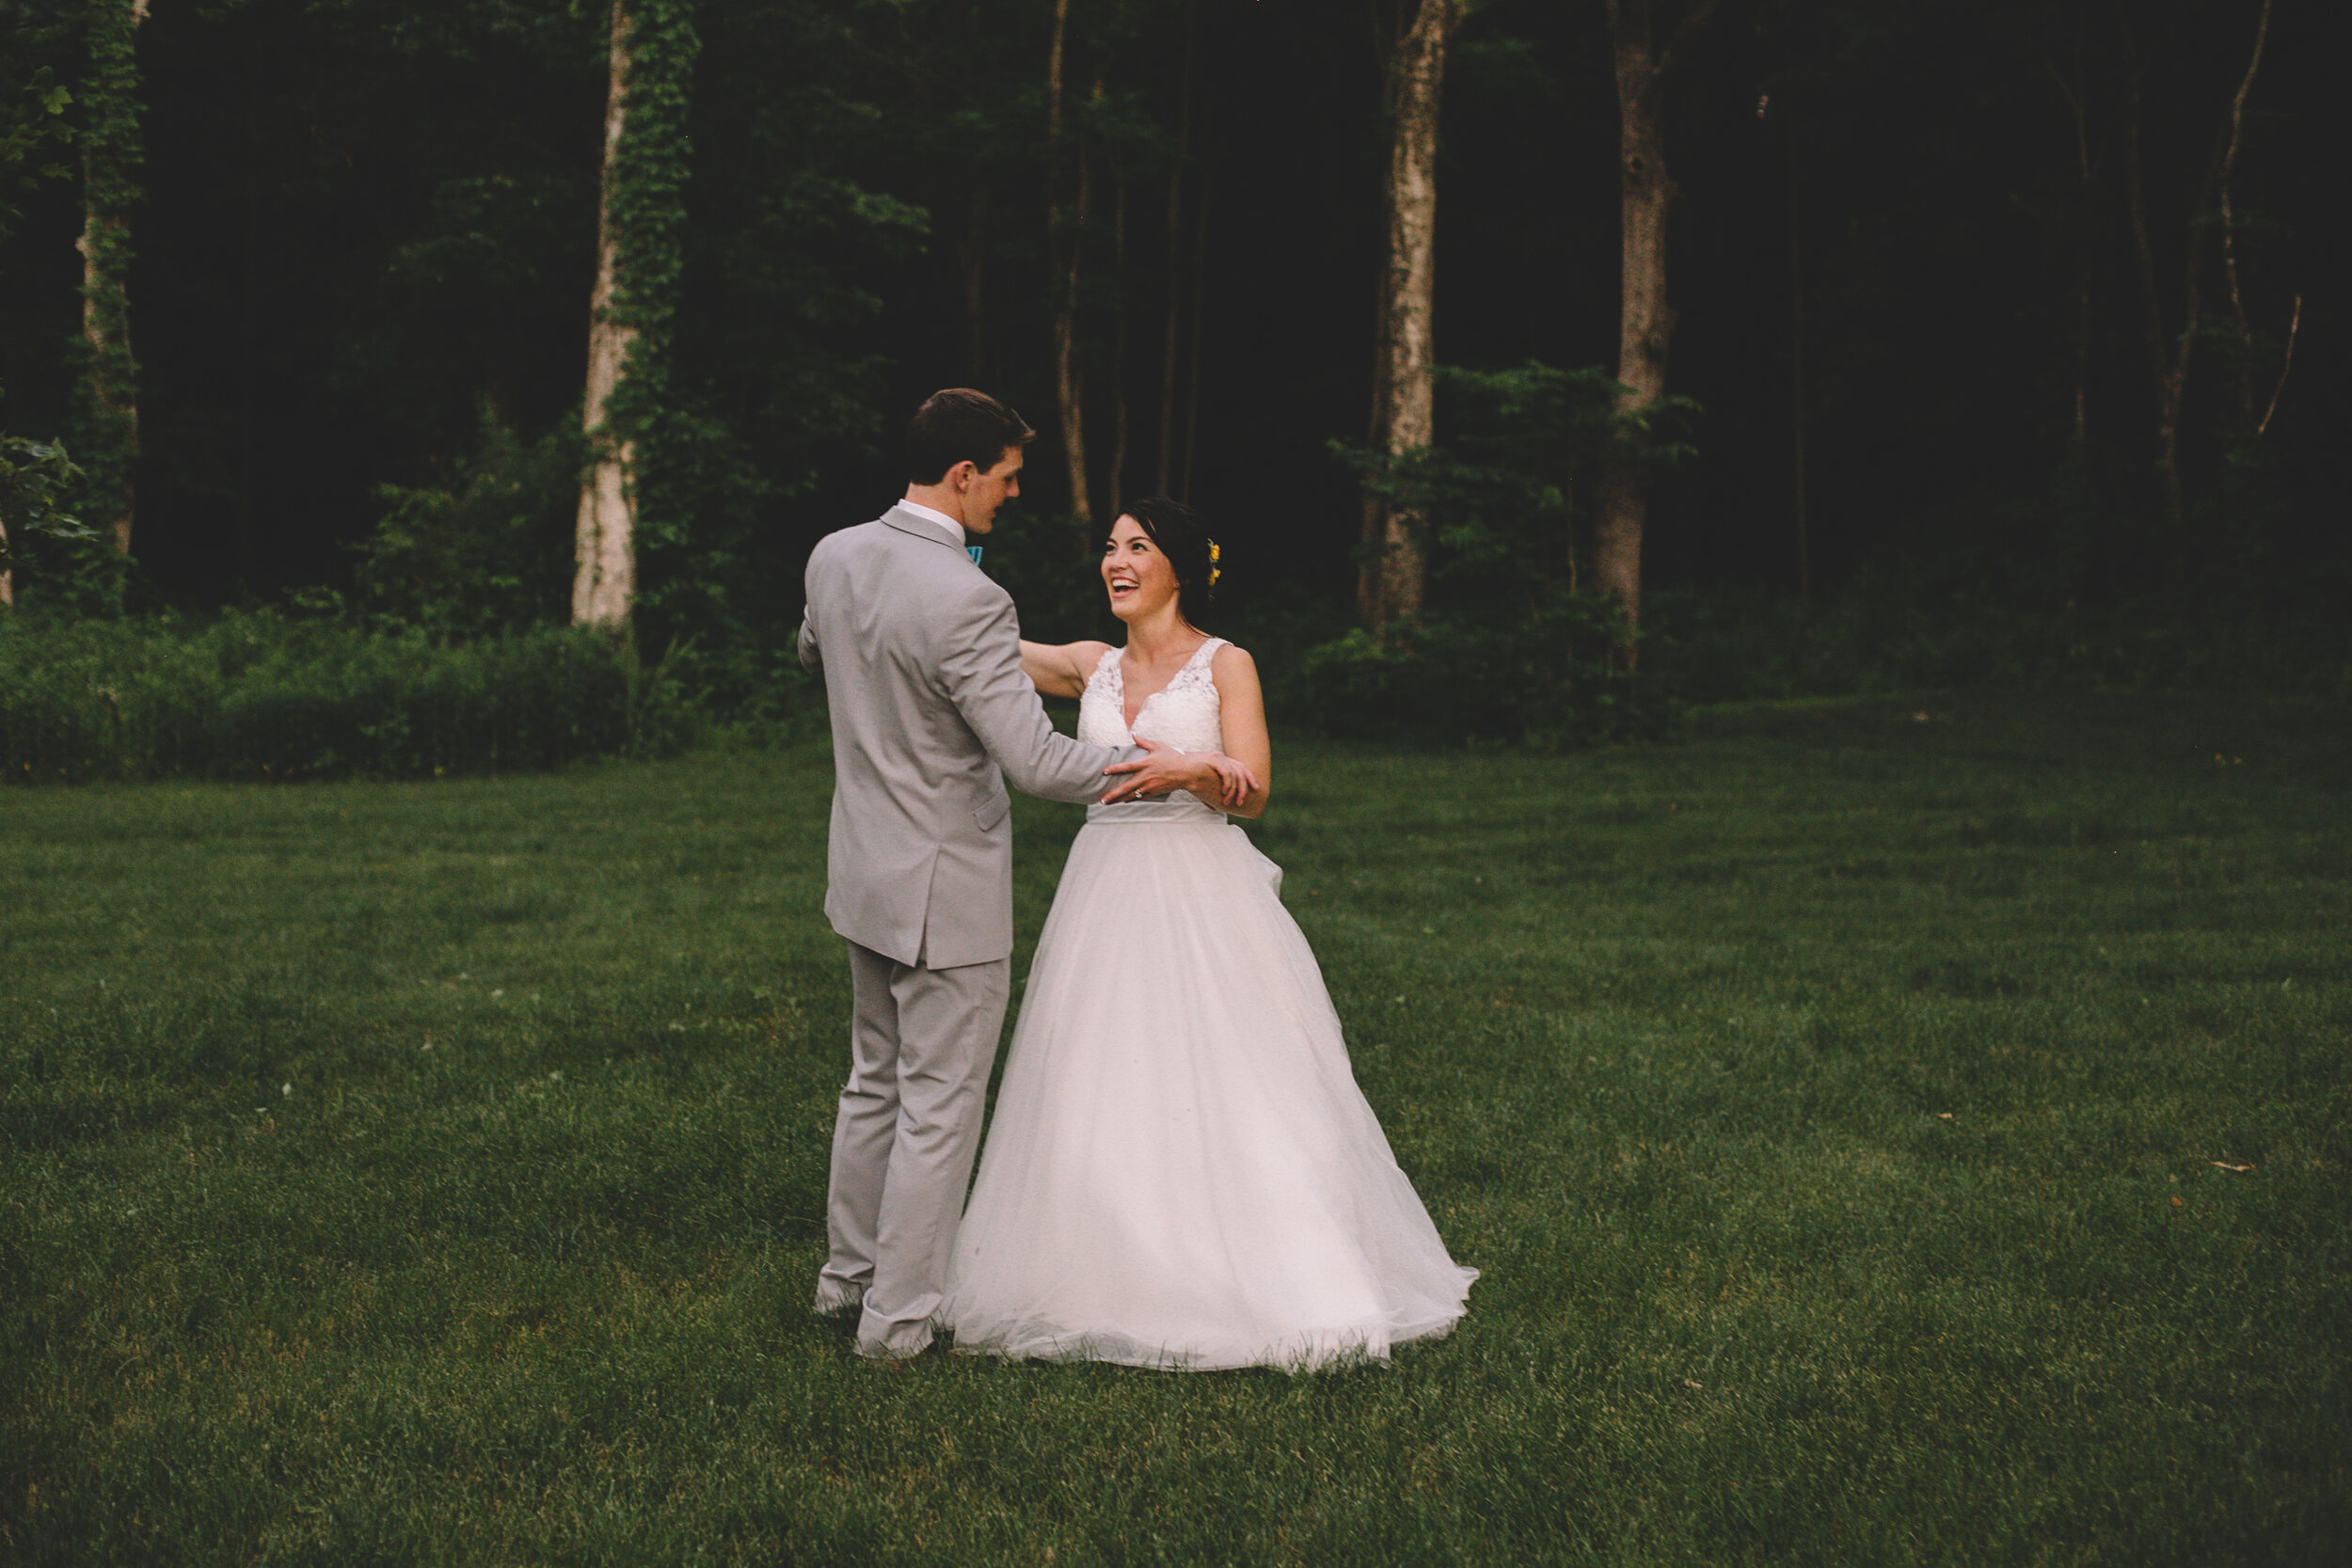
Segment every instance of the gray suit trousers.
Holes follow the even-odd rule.
[[[867,1356],[894,1358],[918,1354],[932,1339],[981,1132],[985,1090],[1009,998],[1009,958],[934,970],[901,962],[850,942],[848,946],[853,984],[850,1076],[839,1098],[832,1157],[828,1220],[830,1257],[818,1278],[816,1306],[821,1313],[860,1307],[856,1349]]]

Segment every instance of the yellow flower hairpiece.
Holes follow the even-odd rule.
[[[1209,553],[1213,567],[1209,575],[1208,585],[1213,591],[1221,573],[1217,563],[1221,558],[1221,551],[1216,542],[1212,539],[1209,543]]]

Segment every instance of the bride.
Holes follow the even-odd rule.
[[[1450,1329],[1478,1272],[1454,1263],[1353,1078],[1338,1020],[1307,942],[1279,899],[1279,873],[1217,807],[1255,818],[1265,809],[1271,768],[1261,689],[1249,655],[1196,626],[1216,576],[1216,547],[1184,506],[1157,498],[1129,505],[1107,538],[1101,572],[1127,645],[1021,643],[1025,670],[1042,693],[1081,697],[1080,739],[1120,747],[1146,737],[1203,757],[1225,785],[1214,806],[1190,794],[1089,807],[1041,938],[940,1315],[961,1351],[1201,1370],[1264,1364],[1301,1370],[1348,1357],[1386,1358],[1393,1345]]]

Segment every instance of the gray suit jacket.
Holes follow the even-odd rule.
[[[799,651],[803,667],[824,673],[837,776],[832,810],[826,914],[838,934],[898,961],[942,969],[1008,958],[1012,946],[1009,804],[1005,784],[1048,799],[1084,804],[1110,786],[1104,768],[1142,753],[1081,744],[1055,732],[1021,664],[1014,605],[938,524],[897,506],[880,519],[827,535],[809,558]]]

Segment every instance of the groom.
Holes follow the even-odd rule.
[[[1012,935],[1008,781],[1025,793],[1072,803],[1164,794],[1178,786],[1181,754],[1154,746],[1117,751],[1081,744],[1055,732],[1021,663],[1014,605],[966,551],[966,535],[987,535],[1001,503],[1017,495],[1024,448],[1035,434],[1011,408],[977,390],[952,388],[928,398],[909,425],[906,498],[878,519],[820,540],[807,564],[800,659],[826,679],[835,765],[826,915],[848,944],[853,992],[850,1074],[838,1101],[828,1206],[830,1254],[815,1295],[818,1313],[858,1310],[857,1351],[874,1358],[912,1357],[930,1343],[980,1131],[983,1095],[1008,999]]]

